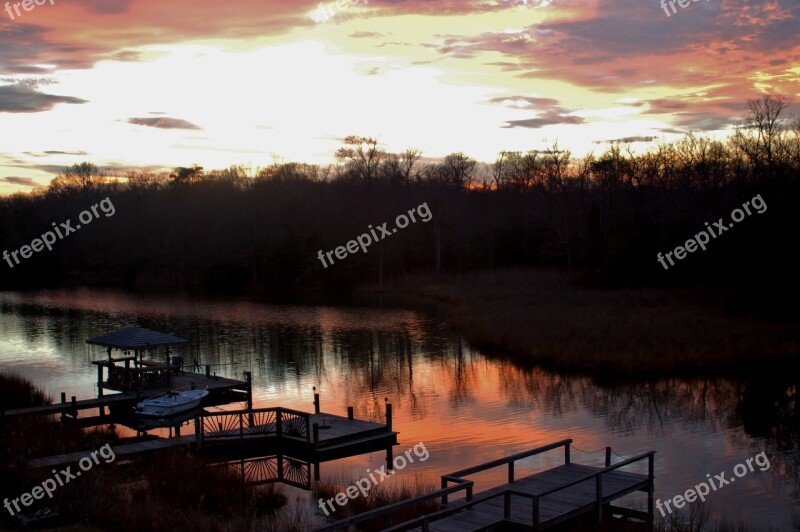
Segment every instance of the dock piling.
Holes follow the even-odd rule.
[[[253,410],[252,389],[252,371],[245,371],[244,375],[246,383],[246,402],[248,410]],[[252,423],[252,416],[251,418],[251,425]]]
[[[388,402],[388,398],[386,398],[386,432],[392,432],[392,419],[393,415],[392,410],[392,404]]]
[[[320,411],[320,395],[317,391],[316,386],[313,387],[314,393],[314,413],[319,415]]]
[[[347,414],[348,420],[353,420],[354,418],[354,407],[352,406],[348,406],[347,409]]]

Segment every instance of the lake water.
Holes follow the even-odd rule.
[[[588,378],[519,368],[508,362],[487,357],[449,329],[442,319],[419,311],[374,307],[269,305],[245,301],[219,301],[173,297],[147,297],[107,291],[81,290],[28,293],[0,293],[0,371],[24,375],[57,399],[62,391],[80,398],[95,397],[96,369],[88,363],[105,355],[101,348],[87,346],[85,339],[122,327],[139,325],[189,338],[192,346],[177,350],[187,362],[210,364],[218,375],[240,378],[245,370],[253,373],[255,407],[276,406],[312,410],[313,385],[321,391],[322,411],[344,415],[348,406],[355,406],[356,418],[383,420],[385,397],[394,405],[394,429],[400,433],[396,455],[422,441],[430,454],[428,461],[411,464],[392,478],[391,482],[413,481],[417,476],[437,482],[440,475],[564,438],[574,439],[573,461],[600,465],[606,444],[625,457],[656,449],[656,499],[668,499],[723,471],[730,477],[735,466],[765,450],[771,466],[764,472],[756,469],[708,496],[713,515],[791,531],[798,504],[798,471],[800,464],[796,388],[772,381],[756,385],[725,380],[667,380],[601,385]],[[322,477],[357,479],[385,462],[382,452],[322,464]],[[557,451],[517,466],[519,471],[560,463],[564,455]],[[478,489],[503,480],[504,468],[476,477]],[[639,493],[630,500],[643,509],[647,496]]]

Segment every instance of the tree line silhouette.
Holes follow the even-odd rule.
[[[480,163],[463,153],[452,153],[439,162],[425,162],[419,149],[389,154],[376,138],[349,136],[336,154],[340,164],[326,166],[284,161],[259,170],[240,165],[210,172],[197,165],[160,173],[137,169],[118,177],[87,162],[67,168],[45,188],[0,199],[0,249],[16,249],[37,237],[55,222],[73,218],[86,207],[108,196],[116,208],[116,216],[94,223],[57,246],[12,269],[3,264],[2,289],[22,289],[70,285],[98,285],[142,289],[183,289],[227,292],[338,289],[415,272],[450,274],[475,269],[509,267],[554,267],[570,271],[591,282],[609,286],[663,285],[702,286],[733,292],[739,305],[765,302],[764,308],[792,309],[798,290],[791,250],[798,241],[796,211],[800,165],[800,123],[787,117],[787,100],[765,95],[748,103],[748,113],[724,141],[693,134],[671,143],[659,143],[639,154],[621,142],[611,143],[603,153],[577,158],[556,144],[526,152],[501,152],[493,163]],[[324,269],[316,258],[318,250],[331,250],[384,222],[426,201],[434,214],[431,223],[416,225],[333,268]],[[752,216],[667,273],[656,261],[656,254],[679,246],[709,223],[724,216],[759,193],[770,209],[761,216]]]

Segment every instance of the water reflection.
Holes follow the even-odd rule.
[[[383,422],[385,397],[394,404],[394,427],[400,431],[400,446],[424,441],[431,454],[430,460],[397,476],[424,473],[432,477],[510,453],[571,436],[578,448],[593,450],[609,445],[626,456],[656,448],[656,497],[667,498],[685,491],[710,474],[732,470],[733,466],[765,449],[773,466],[716,493],[710,500],[716,511],[758,522],[768,520],[781,529],[791,528],[793,508],[797,507],[800,464],[800,422],[797,409],[797,377],[742,382],[720,379],[669,379],[604,386],[587,377],[567,376],[540,370],[525,370],[506,362],[485,358],[439,320],[410,310],[265,305],[248,301],[225,302],[173,297],[141,297],[112,292],[82,290],[0,295],[0,368],[27,375],[56,397],[61,391],[81,397],[94,396],[94,373],[88,362],[103,355],[86,347],[85,339],[123,326],[140,325],[192,339],[182,354],[187,363],[211,364],[216,374],[239,378],[245,370],[253,372],[255,405],[311,409],[313,385],[321,389],[323,410],[340,415],[353,405],[357,417]],[[325,467],[323,474],[361,476],[371,461],[379,465],[382,455],[345,459]],[[484,484],[502,480],[502,472],[487,474]],[[602,460],[602,455],[577,455],[576,460]]]

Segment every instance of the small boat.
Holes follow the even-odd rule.
[[[170,391],[147,399],[137,404],[136,409],[136,414],[144,416],[155,416],[162,417],[169,416],[190,410],[198,406],[201,402],[209,393],[207,390],[189,390],[187,391]]]

